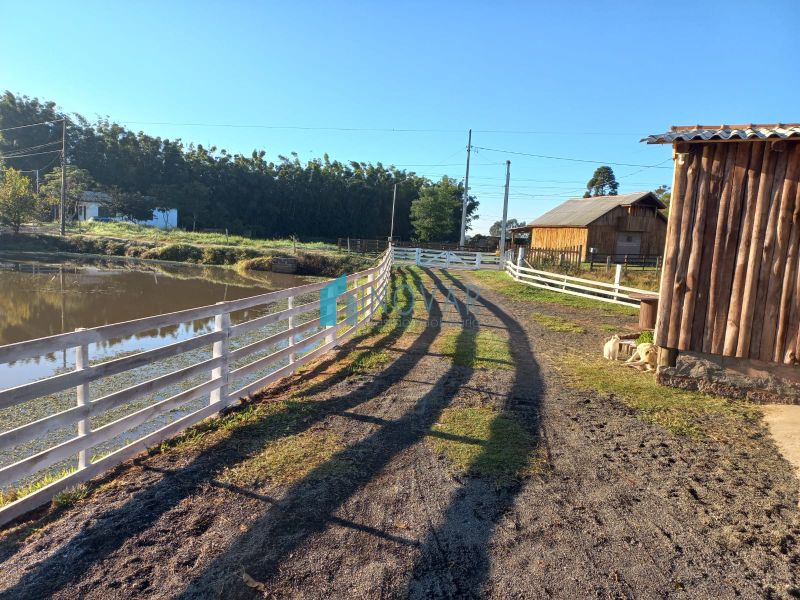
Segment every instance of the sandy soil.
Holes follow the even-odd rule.
[[[532,304],[508,301],[485,289],[477,304],[455,308],[444,300],[450,288],[463,300],[468,274],[457,279],[436,270],[423,281],[436,296],[430,314],[446,328],[463,328],[460,317],[471,316],[484,328],[509,338],[514,362],[512,369],[472,368],[455,365],[437,351],[438,326],[415,332],[391,331],[384,342],[392,361],[371,373],[345,376],[326,362],[290,382],[323,409],[281,436],[314,429],[335,433],[344,443],[336,462],[348,467],[333,474],[322,465],[290,485],[235,486],[224,482],[226,473],[276,437],[274,430],[247,424],[237,436],[211,438],[213,443],[142,458],[122,468],[91,496],[68,509],[40,517],[31,527],[8,533],[0,544],[0,598],[430,598],[800,598],[800,527],[796,477],[764,431],[746,432],[735,445],[676,436],[645,422],[617,400],[570,388],[558,373],[558,353],[565,345],[599,352],[604,326],[626,320],[600,311],[543,306],[534,307],[586,325],[588,333],[555,333],[531,321]],[[503,487],[486,478],[454,476],[447,459],[435,453],[426,438],[446,407],[491,406],[513,418],[535,435],[546,466],[540,472]],[[292,384],[271,389],[262,402],[289,396]]]
[[[761,408],[764,413],[764,421],[767,425],[769,430],[782,454],[795,468],[796,472],[800,475],[800,405],[765,405]]]

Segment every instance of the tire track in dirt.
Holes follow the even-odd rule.
[[[552,471],[542,490],[527,489],[519,499],[541,509],[538,529],[557,529],[560,521],[571,522],[565,542],[582,557],[561,562],[581,572],[588,564],[600,566],[607,574],[624,571],[625,589],[608,587],[605,592],[635,597],[678,594],[696,597],[794,597],[797,591],[796,559],[765,550],[723,546],[717,539],[717,528],[731,522],[731,514],[742,511],[756,518],[754,533],[764,526],[760,507],[766,477],[773,491],[767,492],[788,510],[784,497],[793,486],[766,474],[782,467],[764,451],[748,447],[742,454],[715,441],[701,442],[672,435],[639,419],[633,411],[615,400],[569,389],[553,364],[559,352],[547,352],[543,364],[550,393],[545,400],[545,419],[551,439]],[[531,574],[531,584],[551,582],[549,589],[565,595],[591,589],[592,579],[602,582],[601,572],[592,577],[555,578],[523,568],[518,572]],[[528,320],[526,327],[532,337],[556,348],[572,344],[585,349],[587,336],[600,352],[603,338],[579,334],[557,335]],[[706,483],[699,494],[710,502],[705,507],[687,494],[676,497],[674,492],[697,486],[696,479]],[[787,514],[771,520],[772,526],[788,534],[796,528],[796,509],[794,519]],[[529,316],[533,304],[503,300],[510,313]],[[602,552],[588,550],[591,540],[600,542]],[[757,456],[771,468],[768,472],[753,459]],[[514,583],[503,577],[509,596]],[[551,504],[540,502],[541,496],[551,498]],[[733,474],[735,478],[720,476],[717,472]],[[536,519],[532,518],[529,528],[535,529]],[[747,461],[739,465],[734,457]],[[547,555],[545,549],[533,555]]]

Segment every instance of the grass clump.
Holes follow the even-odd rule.
[[[469,330],[453,329],[442,332],[438,344],[438,350],[444,355],[450,357],[454,364],[472,368],[499,369],[514,369],[514,362],[510,352],[508,340],[492,332],[480,330]]]
[[[532,315],[533,320],[551,330],[558,332],[586,333],[586,329],[578,324],[568,321],[557,316],[538,312],[534,312]]]
[[[77,468],[69,468],[54,472],[49,473],[35,480],[18,487],[10,487],[4,490],[0,491],[0,506],[4,506],[24,497],[75,472]],[[62,492],[59,495],[66,493]]]
[[[69,507],[86,498],[89,494],[89,487],[85,484],[78,484],[62,491],[54,496],[53,503],[56,508],[63,507]]]
[[[373,266],[375,262],[375,258],[362,255],[343,253],[330,254],[312,253],[298,253],[296,257],[297,261],[297,267],[296,274],[301,275],[314,275],[326,277],[338,277],[344,274],[348,275],[365,270]]]
[[[367,349],[355,351],[344,358],[348,361],[346,369],[349,374],[360,374],[380,369],[391,361],[391,357],[388,351]]]
[[[307,477],[313,470],[315,476],[341,475],[348,470],[349,464],[343,460],[337,459],[336,455],[345,449],[338,436],[329,431],[321,429],[315,429],[277,439],[267,444],[263,451],[225,472],[221,478],[225,481],[236,485],[254,486],[264,483],[270,483],[276,485],[286,485]]]
[[[651,330],[646,330],[641,332],[636,341],[636,344],[649,343],[654,343],[654,332]]]
[[[554,304],[570,307],[598,309],[611,314],[620,314],[632,316],[638,315],[638,310],[632,307],[624,306],[558,292],[536,288],[514,280],[503,271],[480,270],[472,272],[471,275],[490,288],[504,296],[516,300]]]
[[[756,406],[748,402],[704,394],[700,392],[679,389],[658,385],[652,373],[636,371],[625,367],[620,363],[610,362],[600,358],[592,358],[570,354],[561,356],[561,364],[567,376],[579,387],[613,395],[638,413],[646,421],[654,423],[677,435],[723,438],[739,432],[741,427],[758,421],[760,414]]]
[[[236,263],[236,269],[241,272],[244,271],[259,271],[268,272],[272,270],[272,263],[273,261],[271,256],[264,256],[244,260]]]
[[[429,439],[435,451],[448,459],[457,473],[477,476],[492,477],[499,483],[508,483],[519,477],[536,472],[541,469],[541,458],[536,451],[536,439],[524,427],[510,416],[501,414],[492,408],[451,408],[444,410],[439,420],[432,428]]]

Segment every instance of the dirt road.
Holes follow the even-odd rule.
[[[0,544],[0,598],[478,598],[800,598],[800,519],[797,507],[797,481],[759,423],[733,443],[676,435],[648,422],[618,400],[573,388],[560,372],[559,356],[565,347],[598,353],[606,327],[627,318],[604,311],[517,303],[483,288],[475,301],[466,286],[471,276],[405,269],[404,276],[432,296],[417,298],[412,319],[388,320],[379,335],[354,340],[340,355],[362,353],[364,367],[345,367],[334,357],[268,391],[247,410],[121,469],[95,486],[89,497],[7,533]],[[527,466],[509,481],[461,470],[438,442],[449,442],[457,449],[478,449],[473,462],[502,463],[504,435],[493,419],[486,438],[449,431],[442,423],[464,408],[512,422],[520,439],[531,439]],[[534,308],[580,324],[587,332],[555,332],[529,318]],[[489,339],[508,341],[508,355],[486,353]],[[304,455],[278,460],[286,448],[301,448]],[[446,350],[450,341],[458,345],[456,356]]]

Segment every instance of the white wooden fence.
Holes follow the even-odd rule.
[[[322,326],[318,315],[320,300],[296,304],[304,295],[319,291],[329,283],[320,282],[233,301],[17,343],[0,347],[0,364],[71,350],[75,353],[75,369],[30,383],[0,390],[0,410],[62,392],[75,389],[75,406],[0,433],[0,450],[6,450],[32,440],[46,440],[48,432],[77,425],[74,436],[0,469],[0,487],[6,488],[70,459],[78,467],[65,476],[0,508],[0,526],[48,501],[59,492],[109,469],[147,448],[167,439],[271,383],[289,375],[352,335],[360,325],[369,320],[385,296],[392,265],[392,253],[387,251],[377,267],[347,277],[348,289],[337,298],[337,325]],[[89,345],[126,337],[161,328],[214,318],[214,330],[182,341],[93,365],[89,361]],[[210,358],[94,399],[89,396],[89,383],[206,346],[213,348]],[[91,460],[91,449],[187,404],[205,398],[209,400],[196,409],[96,460]],[[203,375],[207,378],[204,382],[93,429],[91,420],[109,410],[149,396],[172,385]],[[232,351],[231,338],[286,321],[285,329]],[[289,307],[236,325],[231,322],[231,313],[260,307],[266,310],[286,300]],[[270,352],[234,370],[231,365],[246,356]],[[230,389],[238,378],[261,373],[257,379],[235,389]],[[302,314],[312,318],[298,325],[294,323]]]
[[[402,263],[412,263],[418,266],[452,269],[501,269],[500,257],[493,253],[488,253],[465,251],[456,251],[436,250],[420,248],[409,248],[393,247],[394,261]]]
[[[617,270],[615,280],[613,284],[554,273],[535,269],[522,265],[521,253],[517,256],[516,261],[512,260],[509,253],[505,258],[505,272],[517,281],[534,287],[611,303],[639,308],[640,300],[633,298],[628,294],[640,294],[651,295],[655,292],[620,285],[621,265],[617,265]]]

